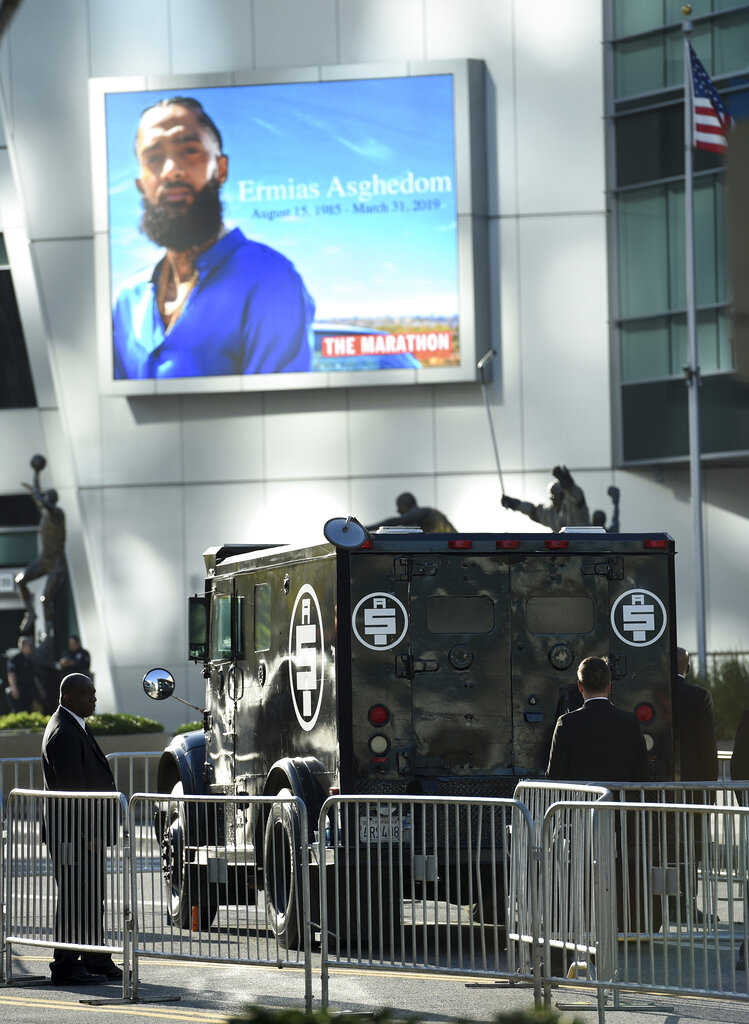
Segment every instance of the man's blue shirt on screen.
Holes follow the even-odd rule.
[[[315,306],[294,266],[276,250],[247,239],[237,227],[195,258],[198,279],[168,334],[158,308],[157,295],[158,281],[166,260],[130,279],[117,297],[113,317],[114,375],[116,379],[174,378],[219,375],[310,371],[312,359],[311,326]]]

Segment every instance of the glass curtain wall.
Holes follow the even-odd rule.
[[[625,391],[647,382],[683,381],[683,368],[687,361],[685,276],[683,51],[681,2],[673,0],[607,0],[608,110],[611,119],[609,173],[614,264],[612,304],[617,369],[624,409],[632,407],[634,396]],[[730,372],[733,368],[730,335],[729,277],[725,256],[725,164],[723,156],[696,150],[694,154],[694,194],[698,360],[702,375]],[[696,0],[693,4],[691,43],[735,118],[749,115],[749,4],[718,0]],[[626,421],[622,429],[623,462],[639,459],[647,452],[628,450]],[[638,402],[648,393],[639,387]]]

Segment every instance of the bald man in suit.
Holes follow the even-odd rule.
[[[610,700],[611,678],[607,662],[603,658],[590,657],[581,662],[578,668],[578,688],[584,700],[583,706],[558,718],[554,732],[546,774],[549,779],[557,780],[591,782],[630,782],[649,781],[647,749],[636,716],[614,707]]]
[[[106,876],[106,846],[114,841],[113,802],[75,801],[50,801],[45,816],[46,841],[53,863],[58,892],[54,936],[65,943],[103,944],[103,904]],[[61,681],[59,706],[48,722],[42,742],[42,762],[45,791],[113,792],[117,788],[108,762],[84,720],[93,714],[96,706],[96,690],[90,678],[80,673],[71,673]],[[122,971],[105,952],[87,952],[68,947],[55,948],[50,967],[53,985],[79,985],[122,980]]]

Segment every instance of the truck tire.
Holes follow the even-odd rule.
[[[164,825],[161,840],[161,860],[167,900],[167,923],[185,929],[192,928],[194,906],[198,908],[197,922],[200,929],[209,929],[219,906],[214,886],[199,886],[195,895],[191,892],[189,873],[184,867],[184,849],[187,824],[186,808],[183,802],[176,799],[169,803],[164,819]],[[177,782],[172,789],[171,794],[175,799],[184,795],[183,782]]]
[[[263,863],[266,910],[268,923],[279,944],[286,948],[296,948],[301,934],[302,895],[300,888],[301,839],[299,818],[295,805],[288,803],[274,803],[267,818],[264,835],[264,856]],[[293,797],[290,789],[282,789],[277,795],[279,799]]]

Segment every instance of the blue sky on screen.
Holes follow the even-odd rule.
[[[449,74],[417,77],[188,89],[183,93],[198,98],[221,132],[229,159],[229,178],[222,191],[226,224],[241,227],[247,236],[277,248],[296,265],[316,303],[318,320],[387,317],[449,317],[458,315],[458,282],[452,78]],[[139,171],[132,144],[142,109],[175,92],[108,93],[106,101],[112,291],[114,298],[127,277],[145,266],[153,266],[162,254],[138,230],[142,204],[134,183]]]

